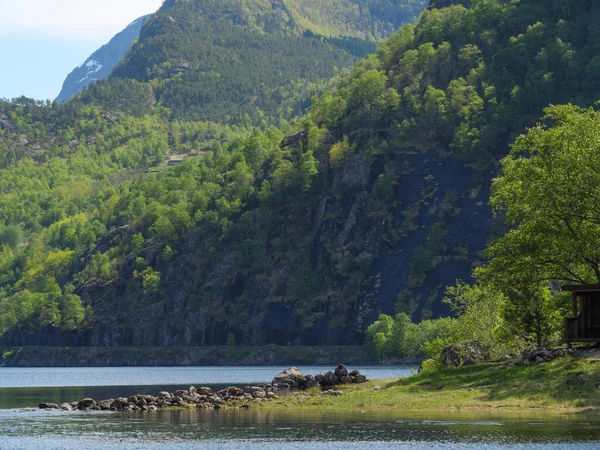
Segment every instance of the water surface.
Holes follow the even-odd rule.
[[[61,403],[76,401],[85,398],[104,399],[141,394],[155,395],[164,390],[173,391],[179,389],[187,389],[190,385],[205,386],[217,389],[232,385],[243,386],[253,384],[270,382],[275,375],[288,367],[279,366],[263,367],[150,367],[102,368],[0,368],[0,409],[34,407],[41,402]],[[415,370],[415,366],[357,366],[350,369],[358,369],[370,379],[377,379],[407,377]],[[331,366],[300,366],[304,374],[316,374],[330,370]]]
[[[253,410],[205,411],[165,411],[150,413],[134,413],[30,412],[0,411],[1,448],[46,449],[108,449],[119,447],[138,449],[181,449],[200,448],[223,449],[390,449],[600,449],[599,423],[597,417],[584,417],[559,419],[538,417],[509,419],[487,414],[461,416],[460,414],[439,414],[431,418],[407,417],[406,413],[346,412],[324,414],[317,411],[267,411],[257,409]]]
[[[241,385],[266,382],[285,367],[186,367],[178,368],[38,368],[32,369],[0,368],[0,449],[46,450],[59,449],[104,449],[125,448],[147,450],[208,448],[213,449],[291,450],[300,449],[366,449],[485,449],[600,449],[600,414],[592,415],[547,416],[540,414],[505,415],[501,412],[448,412],[424,413],[401,410],[369,411],[320,411],[316,409],[289,408],[269,409],[253,406],[248,410],[191,410],[123,413],[105,412],[70,412],[27,410],[21,408],[36,405],[41,401],[61,402],[78,400],[89,396],[99,399],[139,393],[154,393],[175,387]],[[411,376],[411,366],[390,367],[356,367],[372,379]],[[331,367],[301,367],[305,373],[319,373]]]

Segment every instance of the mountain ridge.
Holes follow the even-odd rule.
[[[75,96],[81,91],[93,83],[107,78],[113,70],[130,49],[133,43],[138,37],[145,20],[152,15],[145,15],[132,22],[123,30],[116,35],[106,44],[101,47],[70,73],[66,78],[63,84],[61,91],[55,100],[60,103],[64,102]]]

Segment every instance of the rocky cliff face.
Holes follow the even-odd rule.
[[[341,167],[322,171],[318,191],[305,211],[292,214],[284,208],[278,211],[282,232],[268,247],[262,265],[247,265],[239,262],[239,246],[220,243],[226,248],[217,261],[206,262],[216,244],[208,230],[199,228],[186,235],[178,246],[179,252],[169,263],[152,264],[161,274],[162,294],[147,298],[136,285],[132,263],[115,282],[87,284],[78,291],[85,303],[94,306],[94,321],[86,331],[71,332],[48,328],[30,332],[7,333],[3,340],[4,345],[112,346],[165,346],[224,345],[232,334],[242,345],[361,345],[364,330],[380,313],[393,314],[404,310],[416,321],[447,314],[441,301],[445,287],[459,279],[468,280],[492,229],[492,217],[487,202],[492,171],[480,172],[465,166],[439,149],[423,153],[415,152],[374,156],[354,155]],[[396,183],[390,197],[381,199],[376,182],[381,174],[393,172]],[[156,256],[149,250],[143,254],[147,261],[156,261]],[[296,138],[285,143],[302,146],[302,139]],[[134,229],[123,229],[122,233],[135,233]]]
[[[95,82],[107,78],[110,74],[113,68],[117,66],[121,60],[131,48],[135,40],[139,37],[141,29],[147,16],[143,16],[133,22],[126,28],[115,36],[110,41],[95,52],[83,63],[72,71],[67,77],[64,82],[62,90],[56,100],[61,103],[76,95],[83,89]]]

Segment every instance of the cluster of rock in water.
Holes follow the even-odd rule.
[[[273,389],[287,389],[291,388],[306,389],[317,387],[327,388],[342,384],[363,383],[367,381],[366,377],[357,371],[350,372],[344,365],[339,365],[336,369],[325,374],[313,375],[305,375],[295,367],[290,368],[276,376],[271,384],[262,384],[243,388],[237,387],[230,387],[214,392],[208,387],[195,388],[193,386],[186,390],[178,390],[174,392],[161,392],[156,396],[139,394],[132,396],[97,401],[91,398],[87,398],[77,402],[65,403],[60,405],[53,403],[41,403],[38,408],[51,410],[110,411],[152,411],[177,407],[183,407],[207,409],[219,409],[223,406],[238,406],[242,408],[248,408],[251,402],[262,402],[279,398]],[[339,391],[327,390],[322,393],[328,395],[340,395]]]
[[[294,367],[290,368],[279,374],[273,379],[272,384],[275,388],[294,388],[307,389],[315,387],[332,387],[337,385],[350,384],[360,384],[368,381],[366,376],[360,374],[359,370],[350,371],[343,364],[339,364],[334,371],[330,371],[324,374],[319,374],[315,376],[311,375],[304,375],[298,368]]]

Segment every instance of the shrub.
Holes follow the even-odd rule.
[[[424,360],[419,369],[419,373],[433,373],[439,371],[442,367],[441,363],[437,360],[433,359]]]

